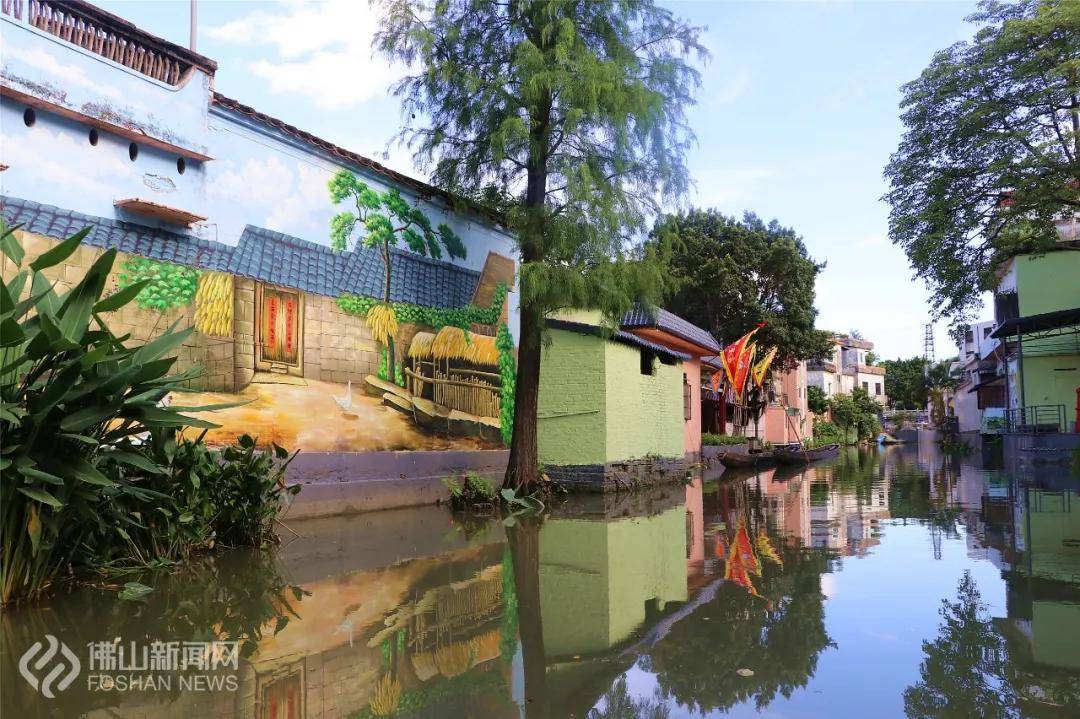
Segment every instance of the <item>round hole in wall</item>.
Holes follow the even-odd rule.
[[[91,146],[96,146],[99,140],[99,136],[98,132],[96,128],[90,128],[88,135],[88,141]]]
[[[139,148],[136,143],[132,142],[129,146],[129,157],[131,161],[135,161],[138,156],[139,152]]]
[[[177,172],[182,175],[186,169],[186,161],[184,157],[179,157],[176,162]]]
[[[28,127],[30,127],[34,125],[36,121],[36,113],[34,109],[29,107],[24,110],[23,117],[24,124]]]

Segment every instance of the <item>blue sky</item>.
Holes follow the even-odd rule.
[[[923,283],[913,279],[903,253],[888,242],[882,171],[903,130],[898,118],[899,85],[917,76],[936,50],[971,36],[972,27],[962,20],[973,11],[975,2],[670,2],[675,11],[708,29],[703,38],[713,57],[704,67],[699,102],[688,114],[699,143],[687,160],[697,188],[687,202],[740,215],[745,209],[793,227],[803,235],[812,255],[828,264],[818,283],[819,327],[844,331],[856,329],[876,343],[881,357],[922,354],[923,326],[929,315]],[[388,145],[400,124],[399,105],[385,89],[401,72],[370,53],[370,37],[378,18],[366,0],[331,0],[325,3],[204,1],[199,3],[199,51],[219,62],[215,89],[322,137],[418,176],[405,149]],[[154,34],[186,46],[188,38],[187,0],[98,2]],[[935,331],[938,358],[953,352],[942,322]]]

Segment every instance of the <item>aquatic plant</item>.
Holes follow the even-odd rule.
[[[0,298],[0,417],[3,524],[2,564],[0,568],[0,598],[3,602],[40,593],[75,561],[92,531],[104,529],[105,507],[114,502],[142,502],[149,511],[162,497],[147,488],[146,478],[168,471],[138,450],[138,437],[153,428],[214,427],[212,423],[182,414],[182,408],[165,406],[161,400],[199,373],[197,369],[170,375],[176,357],[168,357],[193,330],[175,331],[175,325],[144,345],[129,345],[110,331],[102,316],[126,306],[151,284],[150,278],[136,281],[108,297],[102,296],[117,253],[112,249],[101,254],[80,282],[60,295],[43,271],[64,261],[77,250],[89,227],[52,247],[23,268],[24,251],[12,228],[0,221],[0,250],[20,271],[4,283]]]
[[[456,477],[452,476],[445,478],[441,481],[450,493],[450,504],[455,509],[476,508],[480,506],[492,507],[496,497],[495,488],[489,480],[473,472],[468,472]]]

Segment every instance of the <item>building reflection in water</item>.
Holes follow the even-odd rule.
[[[744,702],[762,710],[781,698],[794,700],[816,674],[821,657],[836,650],[825,614],[827,576],[849,562],[871,561],[894,526],[925,528],[931,539],[925,561],[932,562],[944,541],[963,541],[969,561],[994,563],[1007,585],[1007,607],[992,617],[969,581],[941,606],[946,616],[958,618],[925,641],[921,677],[903,693],[910,716],[944,716],[933,708],[989,699],[964,693],[970,682],[940,682],[942,662],[993,687],[1005,717],[1080,701],[1080,499],[1077,482],[1053,471],[1020,480],[988,466],[981,455],[957,459],[925,447],[848,451],[832,464],[743,474],[699,472],[688,482],[633,495],[578,497],[555,506],[543,519],[452,518],[441,508],[424,508],[307,523],[296,540],[274,554],[234,553],[151,582],[156,588],[142,603],[118,603],[112,591],[79,591],[3,615],[3,713],[21,716],[80,714],[92,717],[190,716],[295,719],[303,717],[482,717],[661,716],[674,704],[698,712],[726,711]],[[238,638],[246,645],[235,692],[93,693],[77,686],[46,707],[26,686],[12,682],[14,657],[46,632],[77,648],[107,636],[123,640]],[[957,646],[987,659],[966,666]]]

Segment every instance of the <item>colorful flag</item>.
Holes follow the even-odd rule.
[[[745,349],[736,366],[734,384],[737,402],[741,402],[749,379],[756,352],[756,343],[752,343]]]
[[[773,347],[763,358],[754,365],[752,372],[753,379],[755,387],[762,387],[768,370],[777,352],[777,347]]]
[[[738,370],[744,359],[748,359],[748,351],[751,345],[749,340],[764,323],[760,323],[757,327],[723,349],[720,356],[729,384],[736,395],[737,401],[741,401],[750,361],[745,362],[746,370],[742,372],[740,381]]]

